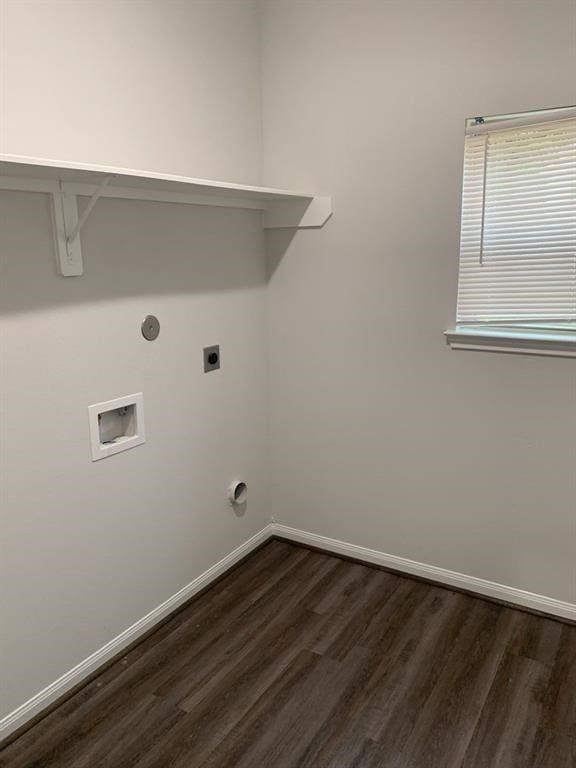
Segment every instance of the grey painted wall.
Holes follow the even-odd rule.
[[[269,516],[266,499],[265,259],[259,213],[181,205],[100,199],[83,231],[84,277],[63,279],[56,274],[48,195],[4,191],[0,196],[0,398],[1,410],[0,456],[1,714],[10,712],[152,610],[263,527]],[[167,3],[159,2],[9,3],[2,6],[4,65],[1,150],[7,152],[99,162],[249,182],[257,180],[260,132],[258,25],[253,2]],[[87,405],[138,391],[144,392],[147,444],[95,463],[90,460]],[[239,474],[250,481],[250,500],[244,517],[236,517],[226,500],[227,485]],[[203,374],[202,346],[216,343],[222,346],[222,370]],[[149,344],[140,335],[140,321],[150,311],[159,317],[163,326],[159,340]]]
[[[269,235],[272,252],[268,296],[270,321],[274,514],[279,521],[316,533],[572,602],[576,600],[576,364],[570,360],[452,351],[445,346],[443,332],[453,322],[456,292],[464,121],[466,117],[574,104],[576,6],[569,0],[444,0],[308,2],[266,2],[263,35],[265,179],[270,184],[302,184],[334,194],[336,213],[323,232]]]

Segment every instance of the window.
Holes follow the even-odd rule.
[[[465,143],[459,275],[456,329],[447,333],[450,346],[504,349],[576,356],[576,107],[523,114],[467,120]]]

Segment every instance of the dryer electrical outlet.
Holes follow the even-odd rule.
[[[92,460],[96,461],[101,459],[132,448],[145,442],[143,398],[142,392],[88,406]]]
[[[204,370],[205,373],[220,369],[221,363],[221,354],[219,344],[203,348]]]

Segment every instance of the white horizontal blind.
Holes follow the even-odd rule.
[[[576,320],[576,118],[498,130],[495,126],[483,133],[471,133],[466,136],[465,147],[457,323],[462,324],[486,324],[543,328],[575,329]]]

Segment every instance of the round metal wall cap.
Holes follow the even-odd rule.
[[[151,341],[155,340],[158,336],[160,332],[160,325],[159,321],[157,317],[153,315],[147,315],[144,319],[141,326],[141,331],[143,336],[146,340]]]

